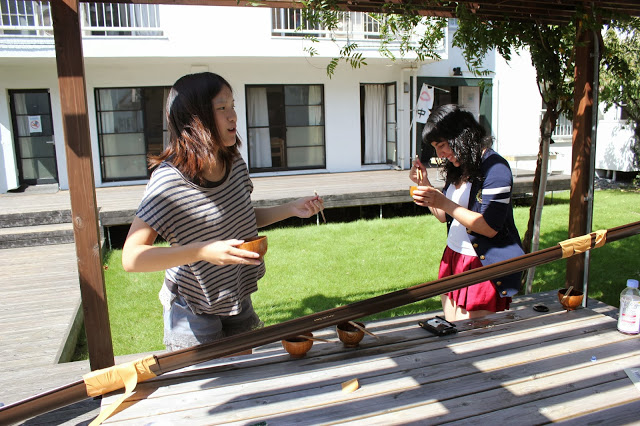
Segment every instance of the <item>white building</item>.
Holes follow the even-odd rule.
[[[160,151],[166,138],[163,109],[168,89],[181,75],[208,70],[224,76],[234,88],[239,134],[243,141],[242,152],[253,176],[280,174],[347,172],[395,167],[408,168],[419,147],[421,123],[412,124],[416,97],[424,82],[434,88],[435,104],[458,102],[475,112],[495,137],[495,148],[503,154],[524,156],[517,167],[534,169],[536,164],[525,157],[537,154],[541,103],[529,57],[516,55],[509,64],[495,54],[486,58],[485,68],[495,71],[482,94],[479,86],[481,80],[468,73],[460,51],[450,45],[456,20],[450,22],[448,38],[441,50],[441,60],[418,63],[412,58],[393,61],[378,53],[377,23],[365,13],[347,13],[336,45],[320,30],[311,30],[321,40],[313,45],[319,53],[311,58],[304,48],[312,45],[294,30],[300,20],[299,10],[266,8],[82,3],[83,50],[95,186],[142,184],[147,181],[146,154]],[[54,184],[68,190],[67,166],[53,36],[48,1],[1,0],[0,13],[0,193],[27,185]],[[326,66],[347,38],[363,47],[367,66],[355,69],[341,62],[332,78],[327,77]],[[549,169],[569,173],[571,157],[570,138],[559,136],[551,149],[556,155]]]

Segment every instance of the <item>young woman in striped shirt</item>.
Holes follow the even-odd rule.
[[[237,134],[236,123],[237,119],[231,85],[219,75],[207,72],[187,75],[177,80],[169,94],[166,108],[170,144],[160,155],[150,158],[150,167],[155,167],[123,247],[123,266],[126,271],[141,272],[165,270],[165,278],[160,295],[164,310],[164,342],[168,350],[172,351],[210,342],[262,326],[251,302],[251,294],[257,290],[257,281],[265,274],[265,267],[258,254],[237,248],[243,241],[259,234],[256,229],[293,216],[308,218],[323,210],[323,200],[317,196],[307,197],[282,205],[266,208],[253,208],[251,201],[252,184],[246,165],[239,152],[240,141]],[[158,235],[168,242],[169,246],[153,246]]]

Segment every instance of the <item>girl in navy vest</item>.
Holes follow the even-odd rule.
[[[416,158],[410,173],[410,178],[419,185],[413,196],[415,203],[428,208],[439,221],[447,223],[447,246],[442,257],[438,278],[441,278],[509,259],[524,254],[519,234],[514,223],[511,198],[513,179],[508,162],[491,148],[493,140],[470,113],[462,110],[456,105],[450,104],[438,107],[431,112],[423,131],[423,142],[434,147],[438,157],[444,160],[442,173],[445,180],[445,185],[442,192],[434,188],[429,181],[425,166]],[[508,309],[512,296],[520,290],[521,271],[507,276],[502,276],[441,295],[442,304],[446,319],[452,321],[479,317]],[[422,181],[417,180],[421,170]]]

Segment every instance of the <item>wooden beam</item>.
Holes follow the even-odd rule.
[[[593,96],[594,64],[595,59],[593,32],[589,30],[584,30],[577,33],[576,48],[574,106],[571,186],[570,197],[569,238],[589,233],[591,231],[586,229],[589,212],[589,199],[591,155],[596,153],[591,153],[591,137],[593,122]],[[585,254],[580,254],[567,260],[566,285],[583,290],[583,282],[585,267]]]
[[[81,33],[78,12],[78,0],[57,0],[50,3],[52,14],[58,76],[62,112],[72,217],[85,326],[90,359],[91,370],[106,368],[114,365],[114,359],[103,272],[96,197],[92,163],[91,141],[89,128]]]

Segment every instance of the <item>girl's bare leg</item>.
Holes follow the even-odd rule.
[[[487,315],[495,313],[495,312],[487,310],[483,310],[469,311],[456,305],[445,293],[441,297],[441,301],[446,320],[451,322],[460,320],[469,319],[473,319],[483,317]]]

